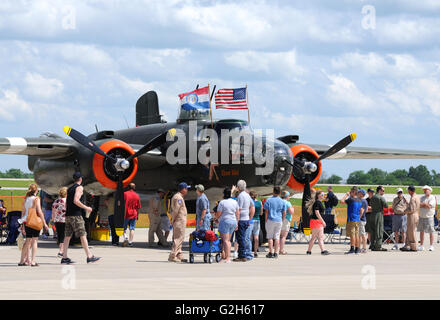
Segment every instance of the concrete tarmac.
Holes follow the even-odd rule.
[[[273,259],[265,258],[266,252],[260,252],[259,257],[250,262],[225,264],[221,263],[205,264],[202,256],[195,256],[195,264],[167,262],[169,249],[146,248],[147,229],[136,229],[135,247],[114,247],[108,242],[91,242],[92,252],[103,259],[94,264],[86,264],[85,253],[81,247],[70,247],[68,256],[77,263],[70,266],[60,265],[55,240],[40,240],[37,256],[38,267],[17,267],[20,252],[16,246],[0,246],[0,299],[88,299],[223,299],[427,299],[440,299],[440,247],[435,243],[437,251],[429,252],[425,243],[425,252],[372,252],[356,255],[343,255],[349,244],[326,244],[326,248],[333,254],[321,257],[319,246],[315,245],[311,256],[306,255],[307,244],[303,243],[287,243],[288,255]],[[188,258],[188,244],[184,243],[185,257]],[[193,229],[187,229],[188,236]],[[390,250],[392,245],[384,245]]]

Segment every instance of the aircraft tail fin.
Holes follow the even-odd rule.
[[[136,126],[141,126],[150,124],[166,122],[161,119],[161,116],[159,112],[158,96],[155,91],[149,91],[143,95],[139,98],[136,104]]]

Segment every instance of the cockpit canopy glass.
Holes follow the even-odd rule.
[[[220,135],[222,129],[227,130],[229,130],[250,131],[250,128],[247,121],[241,120],[221,120],[216,122],[214,130]]]
[[[178,120],[210,120],[210,111],[209,109],[201,108],[190,110],[186,110],[180,107],[179,106],[179,111]]]

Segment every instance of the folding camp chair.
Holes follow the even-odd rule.
[[[395,244],[396,242],[394,238],[394,234],[392,230],[393,230],[392,225],[392,220],[393,214],[383,215],[384,223],[383,243],[383,244],[390,243],[391,243]]]
[[[437,217],[438,213],[437,210],[434,216],[434,228],[437,232],[437,243],[440,243],[440,230],[439,221]]]
[[[322,216],[325,223],[326,223],[326,228],[325,226],[324,231],[325,237],[324,242],[331,243],[333,243],[335,235],[339,235],[339,243],[341,240],[341,230],[335,229],[339,226],[335,223],[335,215],[331,214],[326,214]]]
[[[7,234],[6,243],[10,245],[11,245],[15,244],[19,233],[19,229],[20,223],[19,225],[18,221],[21,216],[21,211],[9,211],[7,215]]]
[[[297,225],[296,219],[294,222],[294,226],[290,228],[286,238],[291,244],[294,240],[297,241],[298,241],[297,237],[299,236],[300,231]]]
[[[9,232],[7,224],[6,219],[1,219],[0,224],[0,243],[5,243],[8,236],[8,232]]]

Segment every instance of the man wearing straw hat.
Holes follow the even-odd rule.
[[[391,250],[397,250],[400,236],[402,238],[402,242],[405,243],[405,237],[407,230],[407,216],[405,215],[405,211],[408,205],[408,201],[406,199],[403,195],[403,189],[399,188],[395,191],[397,191],[397,196],[393,200],[392,206],[394,213],[392,219],[392,229],[395,235],[395,240],[396,240],[395,244]]]
[[[418,249],[420,251],[424,251],[424,234],[428,232],[430,239],[430,244],[429,251],[434,251],[434,245],[433,247],[434,239],[434,231],[435,233],[434,224],[434,217],[437,203],[436,202],[436,198],[432,194],[432,188],[426,185],[422,188],[425,194],[420,198],[420,216],[417,229],[420,233],[420,245]]]

